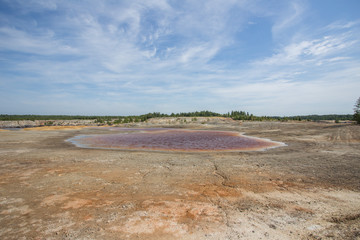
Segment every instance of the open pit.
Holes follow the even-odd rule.
[[[200,123],[188,121],[171,125],[166,118],[132,126],[139,128],[179,128],[183,130],[220,131],[242,133],[248,136],[286,143],[287,147],[279,147],[261,151],[157,151],[90,148],[81,148],[65,140],[80,136],[109,136],[122,134],[124,130],[88,127],[74,128],[48,127],[14,131],[0,131],[0,239],[181,239],[360,239],[360,126],[348,124],[297,122],[237,122],[211,118]],[[140,130],[127,129],[142,134]]]

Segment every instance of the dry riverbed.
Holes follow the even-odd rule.
[[[360,239],[360,126],[341,124],[315,123],[244,122],[208,121],[201,124],[187,123],[175,126],[197,129],[225,130],[238,131],[250,136],[266,138],[286,143],[286,147],[254,152],[204,152],[200,153],[133,151],[78,148],[65,140],[78,135],[115,133],[105,128],[78,127],[61,129],[61,127],[12,131],[0,131],[0,239]],[[161,126],[166,123],[153,121],[143,127]]]

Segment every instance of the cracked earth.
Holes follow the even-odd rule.
[[[217,122],[205,124],[184,124],[181,128],[238,131],[250,136],[265,138],[286,143],[286,147],[254,152],[164,152],[88,149],[79,148],[64,140],[78,135],[113,134],[105,128],[50,128],[0,132],[0,239],[360,239],[360,126],[346,124],[257,122]],[[154,122],[143,127],[162,127]]]

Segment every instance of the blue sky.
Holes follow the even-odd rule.
[[[0,114],[42,114],[129,115],[156,112],[168,113],[207,110],[223,113],[233,110],[241,110],[260,115],[351,114],[355,103],[360,94],[360,0],[314,0],[310,1],[270,0],[198,0],[98,1],[32,0],[0,0]]]

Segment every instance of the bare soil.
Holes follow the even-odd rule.
[[[294,122],[247,122],[223,121],[210,119],[202,122],[188,121],[175,126],[184,128],[238,131],[250,136],[265,138],[286,143],[286,147],[254,152],[205,152],[198,153],[113,150],[78,148],[65,140],[77,135],[114,133],[105,128],[53,128],[12,131],[0,131],[0,239],[360,239],[360,126],[345,124]],[[142,127],[170,127],[169,123],[153,121],[136,125]]]

